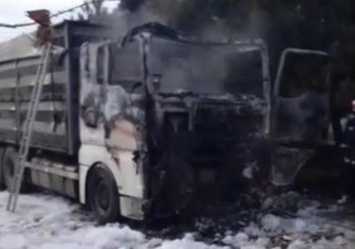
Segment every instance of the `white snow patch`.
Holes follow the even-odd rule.
[[[307,249],[307,245],[304,241],[298,240],[297,240],[293,242],[286,248],[289,249]]]
[[[21,195],[15,213],[6,212],[6,206],[8,195],[6,192],[0,192],[0,249],[76,249],[154,249],[225,249],[230,248],[219,246],[206,244],[201,242],[195,241],[192,235],[188,234],[181,239],[171,240],[164,240],[157,238],[149,239],[142,233],[118,224],[112,224],[104,226],[95,226],[95,223],[86,217],[83,211],[81,211],[78,205],[73,205],[62,198],[58,197],[35,194],[33,195]]]
[[[248,226],[244,228],[244,232],[250,236],[253,237],[259,237],[264,235],[265,233],[265,232],[261,230],[259,226],[253,222],[251,222]]]
[[[171,241],[165,241],[161,244],[162,245],[156,248],[159,249],[191,249],[189,248],[198,249],[218,249],[223,248],[228,249],[228,247],[221,247],[213,245],[207,245],[201,242],[194,241],[194,239],[193,238],[189,236],[185,236],[183,239],[179,239]]]
[[[148,240],[144,234],[119,224],[113,224],[96,227],[93,221],[89,220],[80,209],[78,205],[73,205],[61,198],[52,196],[40,195],[21,195],[15,213],[6,212],[6,206],[8,194],[0,191],[0,249],[55,249],[59,248],[72,249],[128,249],[132,248],[145,249],[155,248],[160,249],[188,249],[192,248],[201,249],[211,249],[226,248],[206,244],[195,241],[192,236],[186,235],[184,238],[171,241],[163,241],[157,238]]]
[[[283,218],[268,213],[256,223],[252,223],[239,231],[228,231],[222,242],[230,246],[223,246],[211,245],[195,240],[193,234],[186,234],[182,239],[166,240],[158,238],[148,238],[142,233],[121,224],[112,224],[104,226],[98,226],[81,210],[79,205],[74,205],[64,199],[59,197],[35,194],[31,195],[21,195],[15,213],[6,212],[6,205],[8,196],[7,192],[0,192],[0,249],[57,249],[61,248],[70,249],[200,249],[227,249],[231,248],[246,249],[266,249],[270,248],[277,249],[282,247],[278,244],[273,244],[276,237],[289,244],[287,249],[341,249],[354,248],[355,230],[344,229],[327,224],[327,220],[323,220],[315,217],[315,211],[311,209],[301,212],[298,218]],[[326,238],[322,238],[319,234],[324,234]],[[330,237],[325,235],[329,234],[336,236]]]
[[[264,217],[261,222],[262,226],[263,229],[267,231],[275,231],[280,228],[281,224],[281,219],[279,217],[269,214]]]

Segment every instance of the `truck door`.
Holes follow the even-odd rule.
[[[273,158],[272,179],[273,183],[277,185],[287,185],[291,183],[297,172],[312,156],[316,148],[327,144],[331,141],[330,126],[329,82],[330,75],[328,54],[324,52],[289,48],[283,51],[281,58],[273,91],[273,95],[271,131],[271,135],[275,145]]]
[[[82,172],[98,162],[104,163],[111,171],[119,188],[121,215],[138,219],[142,218],[141,205],[144,194],[142,157],[144,142],[144,120],[145,122],[142,69],[139,43],[135,41],[129,42],[123,46],[116,42],[107,42],[89,45],[82,47],[81,80],[81,106],[80,129],[81,138],[80,163],[83,167]]]
[[[312,146],[326,143],[328,139],[329,117],[329,92],[328,82],[329,76],[328,54],[324,52],[298,49],[286,49],[282,54],[273,91],[273,138],[280,142],[285,143],[308,145]]]

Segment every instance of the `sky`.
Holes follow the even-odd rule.
[[[83,3],[83,0],[0,0],[0,23],[16,24],[19,23],[29,22],[30,20],[26,15],[26,11],[30,10],[43,9],[47,9],[53,13],[70,8]],[[0,41],[8,40],[17,35],[35,30],[36,26],[29,26],[31,27],[19,28],[15,29],[3,28],[0,27]],[[69,19],[71,16],[76,14],[74,13],[60,16],[59,18],[55,18],[52,22],[55,23],[59,22],[64,19]],[[116,4],[118,3],[109,3],[109,5]]]

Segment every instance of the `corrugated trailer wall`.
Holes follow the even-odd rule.
[[[79,138],[79,130],[78,119],[79,109],[78,105],[79,97],[79,49],[81,44],[86,41],[97,40],[100,36],[102,27],[84,22],[77,22],[67,21],[56,26],[56,37],[55,44],[65,48],[61,54],[52,54],[52,58],[46,78],[34,126],[32,141],[32,146],[46,150],[62,152],[71,155],[76,155],[80,143]],[[24,122],[39,61],[39,56],[33,57],[34,56],[25,58],[0,62],[0,142],[18,144],[21,137],[21,130]]]
[[[9,61],[0,63],[0,140],[13,143],[17,143],[21,136],[20,132],[24,122],[28,108],[32,90],[39,62],[39,57],[32,57]],[[59,56],[53,54],[49,71],[46,75],[42,94],[34,127],[32,142],[35,146],[52,150],[67,151],[67,140],[66,121],[67,117],[66,98],[66,90],[67,72],[64,65],[59,63]]]

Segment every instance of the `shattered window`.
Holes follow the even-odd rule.
[[[151,74],[161,74],[161,92],[173,92],[179,90],[183,90],[200,93],[213,94],[217,94],[230,93],[235,95],[246,94],[250,94],[262,97],[263,95],[262,70],[261,55],[258,50],[252,50],[245,52],[241,52],[233,45],[227,45],[195,44],[162,39],[157,38],[153,38],[151,48],[151,52],[148,58],[149,70]]]
[[[109,84],[114,85],[120,85],[124,87],[127,91],[131,91],[133,87],[142,81],[142,65],[140,52],[139,48],[139,44],[136,42],[130,42],[132,43],[127,43],[124,47],[119,49],[116,45],[112,45],[110,49],[110,58],[110,79]]]
[[[300,96],[308,92],[313,91],[322,92],[327,91],[327,71],[328,60],[326,57],[318,55],[292,54],[288,54],[286,59],[284,68],[280,84],[280,93],[282,97],[291,98]]]
[[[227,58],[227,63],[228,73],[226,77],[224,82],[224,86],[226,91],[237,95],[239,93],[244,94],[255,95],[259,97],[263,97],[263,89],[262,64],[261,55],[260,51],[253,50],[255,51],[251,51],[243,53],[236,53],[232,55]]]

